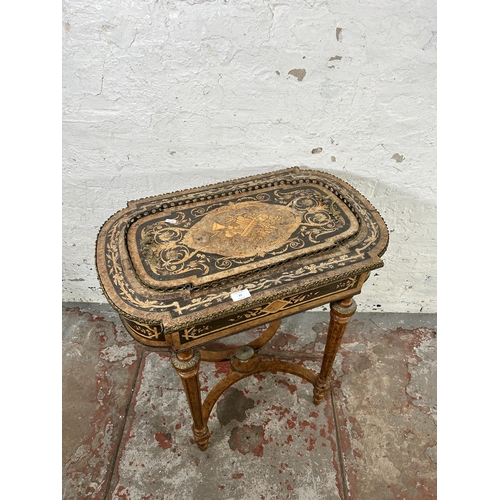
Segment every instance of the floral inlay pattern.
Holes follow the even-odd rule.
[[[168,219],[155,217],[142,221],[135,230],[136,242],[141,259],[136,265],[144,268],[145,273],[149,279],[161,282],[176,280],[186,284],[186,278],[195,284],[203,283],[203,276],[211,275],[213,280],[218,278],[213,274],[233,269],[238,272],[245,272],[245,267],[258,268],[259,262],[274,264],[285,257],[290,260],[293,252],[307,253],[309,249],[322,243],[331,244],[341,234],[346,237],[354,233],[357,225],[340,208],[338,202],[318,187],[294,188],[273,189],[242,197],[228,203],[210,203],[188,209],[178,210],[170,215]]]

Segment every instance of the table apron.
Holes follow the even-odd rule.
[[[369,273],[364,273],[351,277],[341,279],[319,287],[304,291],[297,292],[288,296],[221,318],[180,330],[171,334],[173,347],[176,351],[188,349],[224,337],[304,311],[359,294],[364,283],[368,277]]]

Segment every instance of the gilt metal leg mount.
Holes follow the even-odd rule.
[[[265,361],[260,360],[257,350],[270,340],[277,330],[280,324],[279,320],[271,323],[268,329],[257,339],[248,345],[236,349],[217,352],[202,350],[195,348],[172,355],[172,364],[181,378],[193,419],[193,429],[194,439],[199,448],[203,451],[208,447],[210,434],[207,424],[214,405],[227,388],[248,376],[263,372],[283,372],[298,376],[310,382],[314,387],[314,404],[320,404],[330,387],[329,378],[333,363],[346,327],[356,309],[356,304],[350,297],[341,301],[331,303],[330,320],[321,369],[318,375],[306,368],[289,362],[277,360]],[[206,361],[216,361],[229,360],[231,367],[233,371],[215,385],[202,403],[198,374],[201,360]]]

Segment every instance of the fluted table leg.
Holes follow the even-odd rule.
[[[321,369],[314,384],[314,402],[317,406],[323,399],[330,386],[330,373],[344,333],[347,325],[356,310],[356,302],[351,298],[347,298],[337,302],[330,303],[330,320],[326,342]]]
[[[195,348],[187,351],[172,354],[171,362],[181,379],[193,419],[193,428],[194,439],[199,448],[203,451],[207,448],[209,443],[210,433],[206,424],[203,420],[202,411],[202,405],[199,380],[198,375],[201,358],[200,351]]]

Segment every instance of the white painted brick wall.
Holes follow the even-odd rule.
[[[166,0],[152,1],[72,0],[63,2],[63,301],[104,301],[94,270],[94,243],[99,228],[106,219],[132,199],[297,165],[332,172],[357,188],[378,208],[392,232],[384,268],[375,272],[357,300],[360,311],[413,312],[436,312],[436,8],[434,0],[409,2],[380,0],[348,1]]]

